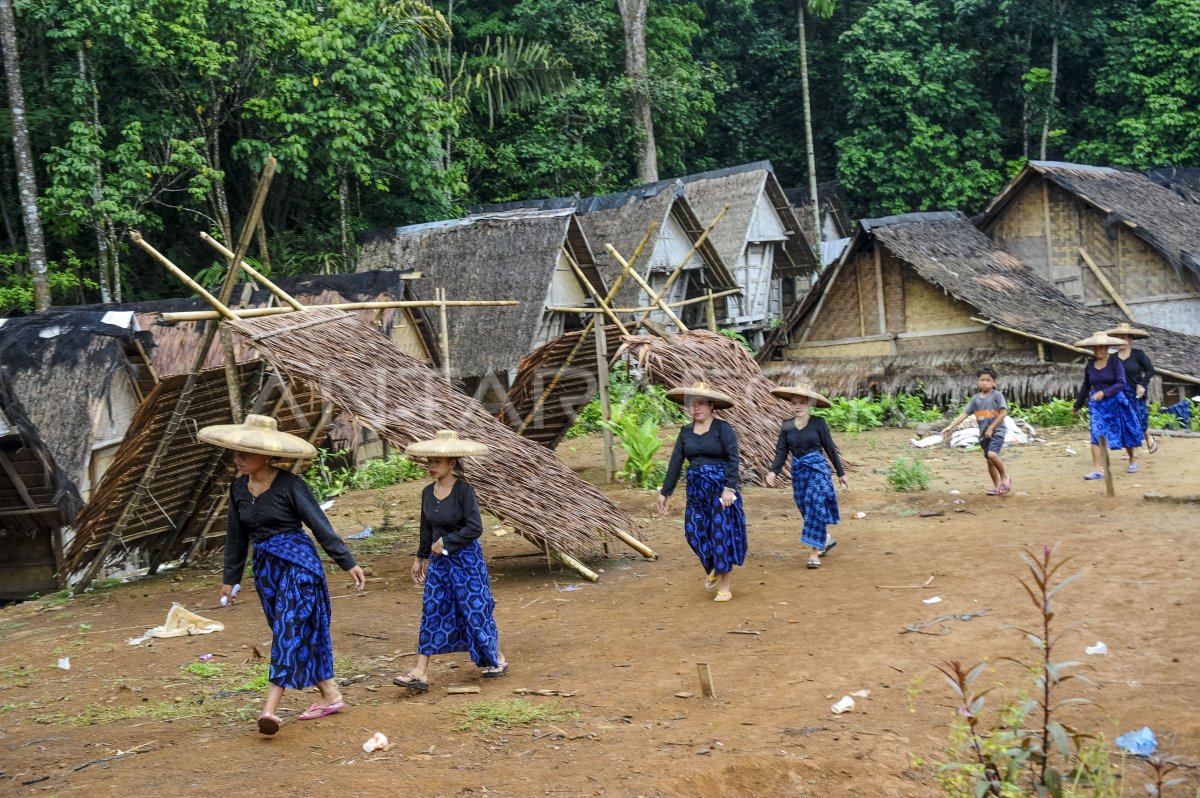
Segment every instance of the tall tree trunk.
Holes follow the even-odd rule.
[[[38,195],[21,78],[12,0],[0,0],[0,44],[2,48],[13,130],[13,140],[17,171],[17,180],[26,236],[26,243],[34,291],[35,310],[41,311],[49,307],[51,299],[44,239],[37,206]]]
[[[123,301],[123,291],[120,267],[119,246],[119,236],[116,223],[106,216],[104,221],[108,244],[109,263],[108,270],[111,276],[111,282],[113,293],[113,301],[119,303]]]
[[[210,198],[213,208],[214,216],[227,246],[232,246],[235,240],[223,178],[213,180]],[[205,138],[209,168],[218,173],[222,171],[219,133],[220,101],[214,101],[211,120],[206,126]]]
[[[1047,151],[1048,137],[1053,110],[1056,100],[1059,43],[1062,23],[1065,15],[1068,0],[1052,0],[1052,8],[1054,15],[1050,71],[1050,83],[1041,136],[1040,155],[1041,160],[1047,160]]]
[[[634,121],[642,141],[642,147],[638,156],[638,178],[643,184],[659,181],[651,102],[647,88],[646,19],[649,0],[617,0],[623,23],[626,53],[626,74],[631,83],[631,97]]]
[[[340,233],[343,263],[343,271],[348,272],[353,271],[353,260],[349,236],[348,217],[349,189],[348,168],[339,165],[339,179],[338,192]]]
[[[1022,161],[1028,161],[1029,155],[1030,98],[1028,91],[1023,91],[1021,126],[1022,156]],[[1029,25],[1026,32],[1026,68],[1030,64],[1032,55],[1033,26]]]
[[[102,302],[106,304],[114,300],[110,282],[109,236],[107,217],[100,213],[98,218],[94,216],[92,225],[96,235],[97,247],[97,257],[96,261]],[[100,127],[98,88],[90,71],[85,51],[82,42],[77,47],[77,58],[80,81],[87,87],[91,102],[90,114],[93,129],[99,133]],[[103,177],[101,160],[98,155],[92,159],[93,177],[91,196],[93,214],[99,214],[98,210],[103,202]]]
[[[819,259],[820,253],[820,245],[823,238],[817,182],[810,99],[804,1],[798,0],[797,7],[800,53],[801,61],[802,99],[806,147],[807,165],[809,176],[810,201],[813,215],[814,233],[813,247]]]

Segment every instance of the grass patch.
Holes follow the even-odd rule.
[[[476,731],[482,733],[488,733],[495,730],[531,726],[541,722],[565,720],[579,716],[579,711],[563,707],[560,703],[536,703],[526,699],[511,699],[473,702],[453,711],[464,718],[454,727],[458,731]]]
[[[218,678],[224,675],[225,669],[221,664],[204,661],[196,661],[180,667],[185,672],[206,679]]]
[[[891,465],[888,472],[887,480],[892,490],[899,492],[913,492],[927,489],[931,477],[922,460],[915,458],[910,461],[903,457],[898,457]]]
[[[104,725],[120,721],[137,720],[166,721],[204,716],[209,713],[201,704],[190,701],[172,702],[148,702],[131,706],[118,706],[88,705],[75,715],[69,715],[60,712],[34,717],[36,723],[51,725],[63,725],[83,727]]]
[[[269,662],[264,662],[251,667],[251,672],[245,675],[246,681],[232,688],[235,690],[258,691],[265,690],[269,684]]]
[[[27,667],[4,666],[0,666],[0,687],[28,687],[34,682],[34,672]]]

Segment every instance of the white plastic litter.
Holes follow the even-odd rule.
[[[58,659],[57,664],[58,669],[66,670],[70,670],[71,666],[69,657],[63,657]]]
[[[1085,653],[1089,655],[1106,655],[1108,652],[1108,646],[1102,641],[1098,641],[1093,645],[1085,647]]]
[[[864,512],[860,511],[855,513],[854,513],[853,517],[860,520],[865,518],[867,514]]]
[[[854,700],[851,696],[847,695],[831,706],[831,710],[833,714],[841,714],[852,711],[855,706]]]
[[[943,600],[940,596],[935,596],[922,600],[922,604],[934,604],[939,603]]]
[[[389,741],[386,735],[381,732],[376,732],[367,741],[363,743],[362,747],[365,752],[369,753],[387,746]]]
[[[939,435],[930,435],[919,440],[914,438],[910,438],[911,445],[918,448],[927,448],[942,444],[944,439]]]
[[[330,499],[318,505],[322,511],[326,511],[334,506],[335,500]]]
[[[861,689],[863,690],[854,691],[849,695],[860,698],[868,698],[870,694],[870,689]]]
[[[205,618],[184,608],[181,604],[174,602],[168,613],[164,624],[150,629],[141,637],[128,639],[128,644],[137,645],[151,638],[167,638],[191,635],[206,634],[224,630],[224,623]]]

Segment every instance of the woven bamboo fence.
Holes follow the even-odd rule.
[[[752,355],[744,346],[729,337],[701,330],[693,330],[665,337],[649,336],[626,336],[622,339],[650,380],[669,389],[702,381],[734,398],[737,402],[731,409],[718,411],[717,415],[732,425],[737,434],[741,464],[740,482],[762,485],[773,460],[781,423],[792,415],[789,403],[769,393],[776,385],[765,377]],[[786,480],[786,470],[778,476]]]
[[[401,351],[379,333],[343,311],[314,307],[298,313],[226,322],[291,377],[312,386],[363,425],[398,447],[433,436],[440,429],[454,429],[461,436],[486,443],[492,451],[486,459],[461,461],[482,507],[540,548],[547,546],[572,556],[598,556],[606,533],[634,533],[635,521],[594,486],[578,477],[548,449],[521,437],[488,413],[484,405],[460,392],[421,361]]]

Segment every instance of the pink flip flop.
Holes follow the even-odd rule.
[[[312,720],[324,717],[339,712],[346,706],[344,701],[339,701],[329,705],[314,704],[302,713],[297,716],[297,720]]]

